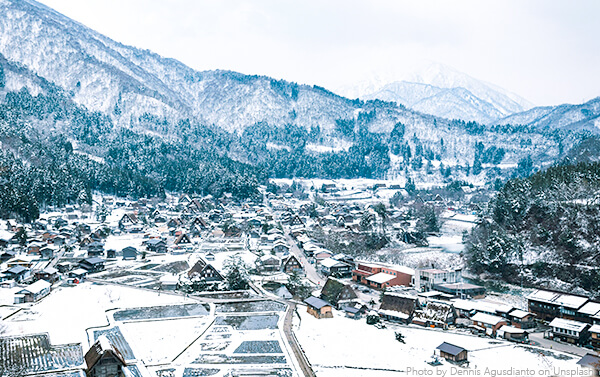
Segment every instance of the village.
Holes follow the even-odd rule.
[[[48,208],[37,221],[24,225],[13,219],[0,221],[0,352],[4,368],[14,368],[17,375],[72,376],[329,376],[446,375],[522,375],[531,370],[537,375],[598,375],[600,360],[600,304],[584,296],[550,290],[515,287],[508,292],[495,292],[470,276],[461,259],[462,234],[477,221],[478,205],[473,187],[460,187],[464,195],[458,200],[434,193],[414,198],[395,182],[360,180],[277,182],[261,188],[262,200],[240,202],[227,195],[222,198],[172,193],[163,198],[131,200],[96,194],[92,204],[70,205],[64,208]],[[391,246],[370,250],[351,250],[357,237],[368,239],[391,238]],[[437,232],[422,233],[416,213],[426,213],[429,208],[440,226]],[[346,253],[327,246],[324,240],[337,239],[337,243]]]

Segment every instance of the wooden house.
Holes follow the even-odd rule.
[[[119,350],[103,335],[101,335],[84,356],[87,367],[87,373],[88,377],[111,377],[124,376],[124,369],[126,365],[125,359]]]
[[[93,241],[87,245],[87,253],[88,257],[92,257],[103,256],[104,254],[104,244],[101,242],[97,241]]]
[[[535,291],[527,297],[528,303],[528,311],[535,314],[540,320],[551,321],[555,318],[564,318],[573,320],[576,319],[577,313],[589,300],[586,297],[573,295],[559,292],[543,290]]]
[[[127,228],[134,225],[138,224],[139,221],[136,214],[132,213],[125,213],[119,221],[119,228],[124,229],[122,228]]]
[[[31,275],[29,268],[22,266],[18,265],[13,267],[12,267],[5,271],[4,274],[10,279],[15,281],[16,282],[20,282],[25,280],[29,278]]]
[[[281,259],[275,255],[270,254],[266,254],[256,259],[256,265],[259,270],[263,272],[272,272],[279,271],[281,267]]]
[[[123,260],[135,260],[137,257],[138,252],[137,249],[131,246],[127,246],[129,247],[125,247],[122,251]]]
[[[474,315],[471,318],[473,325],[482,330],[488,335],[495,337],[498,329],[503,326],[508,324],[508,319],[501,317],[480,312],[479,312]]]
[[[39,280],[25,287],[21,290],[16,293],[22,301],[20,302],[36,302],[50,293],[51,283],[44,280]]]
[[[549,324],[551,330],[552,338],[565,342],[575,344],[583,344],[587,342],[590,335],[588,330],[591,326],[589,324],[562,318],[554,318]]]
[[[334,276],[350,276],[353,266],[343,262],[338,261],[332,258],[327,258],[320,261],[320,269],[323,274],[327,276],[333,275]]]
[[[497,336],[504,339],[512,341],[521,342],[526,342],[528,339],[528,333],[523,329],[512,326],[504,325],[499,328],[497,332]]]
[[[332,307],[329,303],[317,297],[312,296],[303,301],[307,306],[307,312],[315,317],[319,319],[324,318],[333,318]]]
[[[299,261],[296,256],[292,255],[290,255],[283,259],[282,264],[282,268],[283,272],[288,273],[288,274],[294,272],[302,272],[303,270],[302,264]]]
[[[508,317],[512,326],[521,329],[527,329],[536,327],[535,320],[535,314],[521,310],[516,309],[508,312]]]
[[[146,241],[145,242],[147,250],[149,251],[161,253],[166,253],[167,249],[166,243],[163,239],[153,238]]]
[[[204,281],[208,283],[212,283],[224,281],[224,278],[215,267],[208,263],[202,259],[199,259],[193,267],[189,270],[187,274],[189,279],[194,280],[199,280]]]
[[[590,372],[584,375],[591,376],[600,376],[600,356],[594,354],[588,353],[582,357],[576,364],[580,366],[580,368],[584,368]]]
[[[456,363],[463,363],[468,362],[468,351],[462,347],[458,346],[445,342],[444,341],[441,345],[436,348],[436,353],[439,353],[439,356],[449,361]]]
[[[594,325],[588,330],[590,335],[590,343],[592,347],[595,351],[600,351],[600,325],[596,324],[597,325]]]
[[[87,270],[90,273],[94,272],[98,272],[104,270],[104,265],[105,261],[103,259],[96,257],[89,257],[91,258],[86,258],[84,259],[79,262],[79,266],[83,269]]]
[[[36,280],[44,280],[49,282],[52,283],[56,282],[59,278],[58,269],[49,266],[44,269],[39,271],[36,271],[34,274]]]
[[[409,323],[413,316],[417,307],[418,302],[416,297],[398,292],[384,292],[382,299],[380,308],[378,312],[381,318],[391,321],[398,322]]]
[[[351,286],[351,285],[343,283],[343,282],[335,278],[329,277],[321,291],[320,297],[330,303],[334,306],[340,308],[345,304],[358,299],[358,297],[356,293]]]
[[[186,233],[182,233],[175,239],[174,244],[179,245],[188,245],[192,243],[190,238]]]

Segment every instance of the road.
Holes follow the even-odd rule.
[[[292,324],[293,314],[296,309],[296,304],[292,302],[288,302],[288,307],[284,321],[283,329],[286,337],[291,347],[295,357],[305,377],[316,377],[311,365],[296,338],[294,334],[293,335]]]
[[[297,257],[304,269],[306,274],[306,278],[316,285],[321,287],[325,284],[326,279],[319,274],[316,269],[314,264],[310,263],[304,254],[298,247],[295,241],[294,241],[289,233],[288,227],[284,227],[284,234],[288,243],[290,247],[290,252]]]
[[[580,356],[584,356],[586,354],[591,352],[590,350],[585,348],[579,347],[573,345],[544,338],[544,332],[535,332],[529,334],[529,338],[532,344],[539,346],[543,348],[555,350],[564,352]]]

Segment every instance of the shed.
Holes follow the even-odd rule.
[[[138,253],[137,249],[131,246],[127,246],[129,247],[126,247],[122,250],[123,260],[135,260],[137,257],[137,253]]]
[[[303,301],[307,304],[307,312],[317,318],[333,318],[332,309],[331,305],[326,301],[316,297],[312,296]]]
[[[435,349],[439,352],[439,356],[449,361],[454,362],[462,363],[467,362],[468,356],[468,351],[462,347],[458,346],[445,342],[444,342]]]

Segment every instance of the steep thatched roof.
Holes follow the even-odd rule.
[[[335,278],[329,277],[323,288],[321,292],[321,298],[337,306],[340,301],[345,301],[355,299],[359,297],[357,295],[349,284],[346,284]]]

